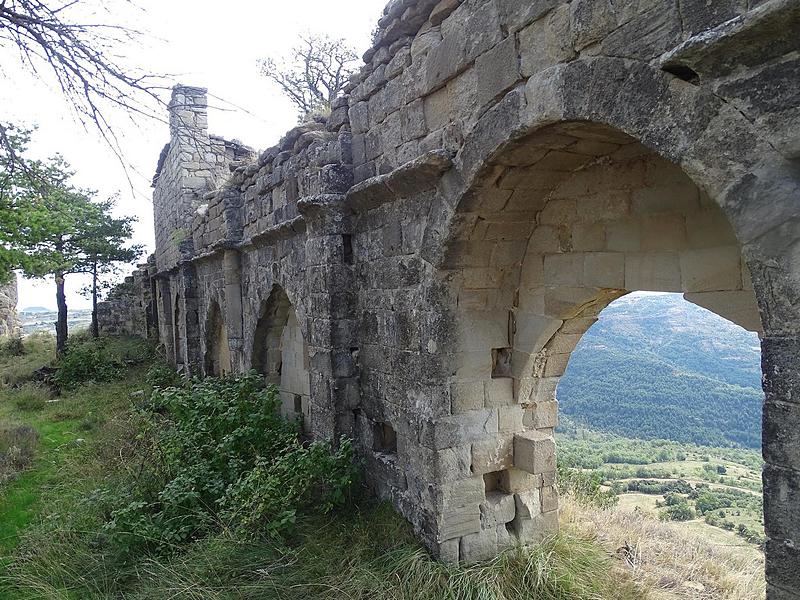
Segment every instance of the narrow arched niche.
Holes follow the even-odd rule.
[[[181,299],[181,295],[176,293],[173,312],[173,344],[176,367],[180,370],[186,368],[185,361],[185,346],[184,342],[185,338],[184,331],[182,327],[183,315]]]
[[[227,331],[219,303],[213,301],[206,320],[205,341],[204,371],[207,376],[222,376],[231,373],[231,357]]]
[[[251,367],[264,375],[268,383],[275,385],[279,392],[281,403],[281,413],[288,418],[301,417],[304,431],[311,431],[311,421],[309,359],[308,348],[293,306],[282,288],[275,286],[267,300],[262,303],[253,340]]]

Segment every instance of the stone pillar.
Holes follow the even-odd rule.
[[[766,546],[766,574],[768,585],[768,599],[773,600],[788,600],[800,597],[800,501],[800,340],[796,336],[784,337],[773,336],[762,339],[762,367],[765,398],[763,417],[763,456],[766,464],[763,473],[765,531],[768,539]]]
[[[202,342],[200,330],[199,301],[195,269],[193,265],[186,263],[181,266],[180,275],[177,279],[183,292],[181,299],[182,305],[182,312],[184,323],[178,324],[184,326],[185,360],[186,371],[187,375],[198,375],[202,374],[203,359],[202,354]]]
[[[309,351],[311,366],[311,417],[314,437],[332,439],[353,434],[354,418],[353,410],[359,403],[357,330],[350,230],[351,224],[349,214],[343,203],[343,196],[331,194],[304,199],[299,207],[307,220],[307,238],[306,257],[309,270],[314,272],[308,279],[327,283],[324,288],[311,290],[312,298],[308,315]]]
[[[243,318],[241,270],[241,259],[239,251],[229,249],[224,252],[223,264],[225,289],[224,323],[227,330],[227,336],[230,352],[232,372],[240,373],[246,370],[244,354]]]

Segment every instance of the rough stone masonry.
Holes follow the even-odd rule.
[[[800,598],[800,85],[800,3],[796,0],[616,0],[395,0],[387,6],[363,68],[332,107],[330,118],[291,129],[276,145],[260,153],[208,134],[205,89],[176,86],[170,106],[170,135],[154,179],[156,254],[128,282],[129,291],[103,306],[103,328],[157,337],[180,370],[190,375],[258,370],[279,387],[284,414],[302,416],[304,431],[313,438],[353,437],[373,490],[407,518],[433,554],[448,562],[485,560],[517,540],[533,544],[558,529],[553,430],[557,422],[556,387],[577,342],[608,302],[633,290],[672,291],[762,335],[764,386],[764,473],[769,599]]]

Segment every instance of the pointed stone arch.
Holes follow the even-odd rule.
[[[308,347],[294,308],[283,288],[275,284],[266,300],[261,303],[258,319],[253,338],[251,367],[264,375],[268,382],[276,386],[280,394],[282,415],[292,418],[302,417],[304,431],[311,431],[310,371]]]
[[[226,375],[232,372],[230,347],[226,325],[219,302],[215,300],[211,303],[206,321],[205,340],[204,371],[205,375],[218,377]]]
[[[778,495],[774,490],[799,490],[800,464],[790,449],[800,442],[776,421],[800,418],[791,398],[797,375],[794,359],[800,327],[800,262],[792,258],[800,247],[800,216],[795,199],[800,197],[797,171],[740,113],[716,96],[643,63],[600,57],[578,60],[543,71],[509,94],[480,118],[438,186],[439,198],[426,229],[422,253],[453,291],[448,310],[457,326],[450,390],[453,416],[445,427],[462,429],[457,441],[471,443],[471,478],[446,485],[446,489],[484,488],[479,514],[501,509],[512,495],[516,508],[513,526],[486,530],[447,529],[447,522],[478,510],[474,507],[441,514],[438,532],[440,555],[469,560],[486,557],[508,542],[508,530],[524,541],[537,540],[557,526],[553,465],[552,430],[557,420],[556,387],[574,346],[605,305],[630,290],[681,291],[686,298],[762,335],[764,385],[767,396],[764,412],[765,496],[768,572],[780,575],[798,556],[790,547],[799,525],[795,515],[800,492]],[[623,195],[611,193],[622,184],[629,188]],[[470,481],[483,474],[485,486]]]

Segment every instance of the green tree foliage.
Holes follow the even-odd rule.
[[[55,279],[58,320],[56,327],[56,350],[60,355],[64,351],[68,334],[65,276],[75,273],[91,273],[93,277],[94,327],[96,332],[96,308],[98,281],[118,263],[132,261],[141,253],[141,247],[125,247],[132,233],[133,218],[115,218],[110,215],[114,201],[94,201],[94,192],[74,187],[69,181],[73,174],[64,160],[59,155],[45,161],[26,159],[25,154],[31,133],[5,125],[3,129],[13,151],[0,151],[0,245],[3,249],[0,255],[0,268],[6,278],[12,269],[21,269],[26,276],[36,278],[52,275]]]
[[[684,498],[683,502],[678,502],[667,506],[660,516],[662,520],[681,521],[685,521],[693,519],[696,515]]]

